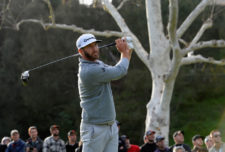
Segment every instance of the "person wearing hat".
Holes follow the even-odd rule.
[[[43,145],[43,152],[66,152],[65,143],[59,136],[59,126],[57,125],[52,125],[51,124],[50,129],[51,136],[50,136],[46,138],[45,139]]]
[[[173,138],[174,142],[176,143],[169,148],[170,152],[173,152],[174,147],[178,146],[182,146],[187,152],[191,152],[191,149],[189,145],[185,144],[184,143],[184,132],[180,130],[179,130],[175,132],[174,131]]]
[[[123,137],[126,135],[121,135],[123,136],[119,136],[118,143],[118,152],[127,152],[127,149],[125,141],[126,138]],[[117,119],[116,122],[118,128],[118,132],[120,132],[121,122],[120,123]]]
[[[10,133],[12,141],[8,144],[8,148],[7,146],[6,152],[25,152],[26,150],[26,145],[24,141],[20,139],[20,135],[18,130],[15,129],[10,132]]]
[[[6,136],[2,138],[0,146],[0,152],[5,152],[7,148],[8,143],[12,140],[11,139],[10,137],[6,137]]]
[[[155,151],[157,147],[155,141],[154,143],[155,137],[155,131],[150,130],[148,131],[147,131],[145,135],[146,135],[146,138],[147,142],[143,145],[141,147],[141,152],[154,152]]]
[[[222,140],[221,133],[219,130],[213,130],[210,132],[210,136],[212,139],[214,144],[209,150],[209,152],[225,152],[225,144]]]
[[[76,45],[81,56],[79,60],[78,85],[80,98],[81,100],[80,104],[82,109],[82,116],[80,128],[80,133],[81,139],[83,143],[83,152],[113,152],[118,151],[118,128],[116,122],[116,115],[113,97],[111,88],[110,83],[112,80],[116,80],[126,75],[127,71],[128,71],[129,61],[131,57],[131,51],[128,46],[126,39],[118,39],[115,41],[117,50],[121,55],[120,61],[114,66],[108,65],[99,60],[99,51],[98,44],[101,40],[97,40],[93,34],[83,34],[76,40]]]
[[[67,136],[68,138],[68,142],[66,144],[66,152],[75,152],[75,149],[78,148],[77,138],[75,130],[70,130],[67,135],[69,136]]]
[[[26,146],[26,152],[42,152],[43,142],[38,136],[38,131],[36,126],[32,126],[28,128],[28,133],[30,137],[30,138],[27,139]]]
[[[169,152],[169,148],[167,148],[164,142],[164,138],[165,139],[163,136],[158,136],[157,135],[156,140],[157,150],[156,148],[155,152]]]
[[[193,147],[192,152],[198,152],[199,151],[204,152],[208,152],[208,150],[207,149],[203,147],[203,143],[204,137],[200,135],[196,135],[192,137],[192,139]]]

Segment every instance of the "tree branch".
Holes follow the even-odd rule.
[[[190,52],[198,50],[205,48],[211,47],[212,48],[221,48],[225,47],[225,40],[211,40],[209,41],[203,41],[193,45],[183,50],[182,51],[183,55],[185,55]]]
[[[47,23],[43,23],[41,20],[31,19],[24,19],[26,20],[22,20],[16,24],[16,29],[19,30],[21,25],[21,24],[26,23],[35,23],[39,24],[46,30],[50,29],[51,28],[57,29],[70,30],[74,32],[83,33],[91,33],[98,36],[112,37],[113,36],[117,37],[121,37],[124,35],[120,32],[114,31],[106,31],[100,32],[102,31],[96,31],[92,29],[88,30],[86,30],[82,28],[78,27],[75,25],[58,24]]]
[[[9,0],[7,4],[6,5],[6,0],[3,1],[2,11],[0,13],[0,31],[2,29],[3,25],[4,24],[7,17],[6,16],[6,12],[9,11],[11,2],[11,0]]]
[[[198,5],[189,15],[182,24],[177,31],[177,34],[178,38],[182,37],[182,36],[185,32],[190,26],[193,22],[199,15],[199,14],[203,12],[207,5],[209,4],[211,0],[202,0]]]
[[[184,40],[180,38],[178,41],[184,45],[186,47],[190,46],[189,45],[188,42],[187,42]]]
[[[196,35],[192,41],[189,46],[191,47],[192,46],[197,43],[207,29],[211,28],[213,24],[212,19],[209,18],[205,23],[204,21],[204,23]],[[192,52],[189,52],[188,55],[189,56],[193,54],[193,50]]]
[[[55,17],[52,5],[51,4],[50,0],[42,0],[48,5],[49,11],[49,15],[50,13],[49,17],[52,22],[52,24],[55,24]]]
[[[127,1],[130,1],[128,0],[122,0],[122,1],[117,8],[117,10],[120,10]]]
[[[220,60],[216,60],[213,58],[208,58],[204,57],[201,55],[192,55],[194,56],[184,57],[182,60],[181,65],[186,65],[200,63],[208,63],[217,65],[222,66],[224,66],[225,64],[225,59]]]
[[[170,43],[170,45],[173,51],[172,63],[167,76],[165,80],[165,81],[169,81],[174,79],[176,76],[179,70],[181,58],[182,58],[181,54],[181,50],[179,44],[176,34],[177,23],[178,17],[178,0],[169,0],[169,15],[168,30],[169,37]]]
[[[202,26],[194,38],[190,44],[190,46],[191,46],[197,43],[198,41],[202,36],[207,29],[211,28],[213,24],[212,19],[209,18],[206,22],[204,22]]]
[[[216,4],[219,5],[225,5],[225,1],[223,0],[215,0]]]
[[[176,0],[169,0],[169,20],[167,28],[168,28],[168,32],[170,41],[172,44],[170,45],[175,45],[173,44],[177,43],[176,30],[177,26],[178,14],[178,1]]]
[[[114,19],[120,28],[124,35],[125,36],[130,36],[132,39],[134,45],[134,49],[137,54],[139,57],[148,68],[150,68],[149,65],[148,58],[148,54],[145,49],[144,49],[136,36],[131,32],[129,28],[125,22],[123,18],[119,13],[117,9],[107,0],[102,0],[102,4],[105,8],[111,15]]]

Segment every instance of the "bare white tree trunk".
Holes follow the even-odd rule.
[[[165,105],[160,103],[161,100],[162,102],[162,94],[168,94],[164,97],[167,97],[163,100],[171,101],[172,94],[174,86],[174,81],[168,82],[170,83],[165,83],[163,79],[159,77],[154,79],[153,80],[152,94],[151,99],[147,105],[146,125],[146,129],[148,130],[149,129],[156,131],[156,134],[159,135],[166,137],[166,143],[168,144],[169,127],[170,123],[170,106],[165,106]]]

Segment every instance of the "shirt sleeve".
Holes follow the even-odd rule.
[[[88,68],[88,73],[84,76],[91,81],[100,82],[110,82],[111,80],[115,80],[119,79],[127,74],[127,72],[129,64],[129,60],[126,58],[122,58],[115,66],[111,66],[103,64],[97,65],[99,66],[94,66],[89,69]]]

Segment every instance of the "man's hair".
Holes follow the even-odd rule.
[[[28,132],[29,134],[32,129],[36,129],[37,131],[37,127],[35,126],[31,126],[28,128]]]
[[[221,132],[217,129],[215,129],[210,132],[210,137],[213,137],[213,134],[216,132]]]

